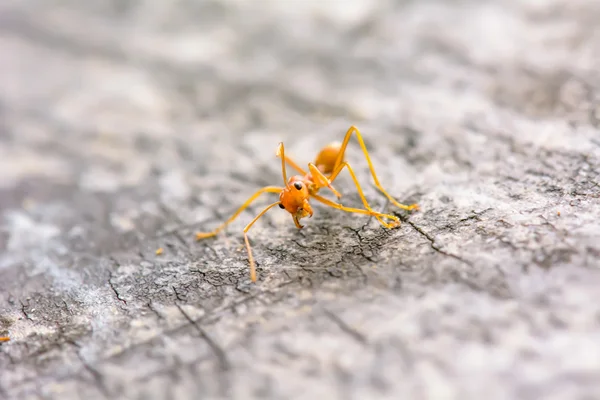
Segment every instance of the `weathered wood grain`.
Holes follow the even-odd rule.
[[[600,399],[600,30],[600,3],[593,1],[351,1],[306,2],[178,1],[26,1],[4,1],[0,6],[0,248],[0,335],[9,334],[12,341],[0,344],[0,399],[246,399]],[[394,210],[375,189],[356,141],[348,155],[374,207],[401,215],[403,226],[389,232],[373,221],[317,206],[315,215],[299,232],[283,210],[274,209],[250,231],[259,274],[258,284],[250,284],[241,229],[268,199],[261,201],[217,238],[195,243],[194,231],[214,228],[260,186],[282,182],[275,147],[284,140],[287,152],[306,164],[323,144],[340,139],[352,123],[363,131],[382,184],[402,202],[419,202],[422,211],[410,214]],[[348,175],[337,183],[345,204],[361,206]]]

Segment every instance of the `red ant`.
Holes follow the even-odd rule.
[[[279,193],[279,201],[272,203],[262,210],[243,230],[250,266],[250,274],[252,282],[256,281],[255,265],[247,233],[251,226],[270,209],[277,205],[291,214],[297,229],[303,228],[299,221],[307,216],[312,217],[313,211],[309,202],[311,198],[326,205],[343,211],[373,216],[385,227],[390,229],[400,226],[400,219],[393,215],[380,213],[371,209],[353,170],[349,163],[344,160],[345,151],[352,134],[355,133],[369,166],[376,187],[397,207],[407,210],[418,210],[418,204],[405,205],[398,202],[384,190],[379,182],[360,132],[355,126],[351,126],[348,130],[342,143],[332,143],[323,148],[318,154],[314,162],[308,164],[308,173],[301,168],[290,158],[285,155],[283,143],[279,143],[276,156],[281,158],[283,179],[285,187],[266,186],[260,189],[245,202],[228,220],[211,232],[195,234],[197,240],[214,236],[230,223],[259,196],[264,193]],[[345,167],[347,168],[362,200],[365,209],[347,207],[318,195],[320,189],[327,188],[331,190],[337,198],[341,198],[341,194],[331,185]],[[288,181],[286,171],[286,163],[302,175],[291,176]]]

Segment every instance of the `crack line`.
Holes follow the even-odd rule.
[[[181,313],[191,325],[193,325],[200,335],[206,342],[209,346],[217,358],[218,363],[221,371],[228,371],[230,368],[230,364],[227,358],[225,351],[220,347],[216,343],[206,332],[199,324],[196,320],[192,319],[183,309],[179,304],[175,304],[178,309]]]
[[[127,305],[127,303],[125,299],[121,297],[117,290],[112,281],[113,276],[112,271],[109,276],[108,283],[113,292],[114,292],[117,299],[118,300],[126,305]]]
[[[80,351],[82,347],[77,343],[70,340],[66,342],[77,348],[76,355],[82,364],[84,369],[90,373],[94,381],[97,385],[102,394],[107,398],[112,398],[105,382],[105,379],[101,373],[95,368],[82,356]]]
[[[435,238],[426,232],[421,228],[409,220],[405,220],[408,224],[412,226],[415,230],[423,236],[429,241],[432,248],[433,249],[441,254],[455,259],[467,265],[472,267],[473,263],[459,256],[441,249],[435,242]]]
[[[24,315],[27,320],[32,321],[33,321],[33,317],[32,319],[29,314],[26,310],[27,307],[29,307],[29,305],[26,306],[22,301],[20,301],[22,308],[21,306],[21,311],[23,315]]]
[[[366,336],[355,329],[351,327],[339,317],[329,310],[324,307],[323,311],[326,316],[340,328],[340,329],[362,345],[367,345],[368,343]]]

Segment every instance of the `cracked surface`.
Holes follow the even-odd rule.
[[[263,1],[260,8],[243,1],[24,1],[0,4],[0,49],[10,57],[0,57],[0,247],[0,336],[10,335],[12,341],[0,344],[0,399],[187,399],[208,398],[315,399],[442,399],[588,399],[600,397],[600,114],[600,7],[597,1],[410,1],[296,2],[293,9],[274,1]],[[352,123],[361,129],[382,185],[402,203],[418,202],[422,211],[410,214],[392,208],[375,188],[357,142],[353,138],[347,155],[373,208],[396,213],[404,223],[395,230],[382,229],[373,218],[354,217],[315,204],[315,216],[299,231],[282,209],[273,209],[250,230],[258,270],[259,284],[250,284],[241,228],[270,200],[262,199],[218,237],[196,243],[193,232],[216,227],[259,187],[282,182],[275,147],[284,140],[287,153],[305,165],[324,144],[340,139]],[[362,206],[346,172],[336,184],[345,206]]]

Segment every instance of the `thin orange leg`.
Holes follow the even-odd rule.
[[[306,171],[305,171],[291,158],[285,155],[284,149],[284,145],[281,141],[277,149],[276,155],[281,158],[282,162],[282,172],[284,179],[284,184],[287,184],[287,180],[286,171],[285,165],[286,163],[302,175],[306,175]]]
[[[331,182],[313,163],[309,163],[308,166],[312,176],[313,180],[319,189],[326,187],[330,189],[338,199],[341,198],[341,194],[332,186]]]
[[[356,187],[359,195],[366,209],[370,211],[373,211],[366,198],[363,191],[361,186],[352,168],[349,163],[344,161],[337,168],[337,170],[333,171],[332,175],[334,179],[338,176],[342,169],[345,167],[347,168]],[[381,223],[384,224],[381,218],[376,216],[377,220]]]
[[[264,193],[280,193],[282,189],[281,187],[268,186],[258,190],[225,222],[212,231],[210,232],[200,232],[196,233],[196,239],[199,240],[210,237],[214,236],[222,230],[229,224],[238,217],[240,213],[244,211],[254,200]]]
[[[284,150],[284,146],[283,142],[280,142],[277,149],[276,154],[276,156],[281,158],[281,163],[282,173],[284,185],[288,186],[287,185],[288,182],[286,170],[286,159]]]
[[[6,342],[10,341],[10,338],[8,337],[0,337],[0,342]]]
[[[341,170],[340,166],[343,162],[345,151],[351,136],[354,132],[362,149],[366,159],[376,187],[396,206],[402,209],[409,210],[418,210],[419,208],[418,204],[406,205],[402,204],[397,201],[382,187],[376,174],[371,160],[361,134],[357,127],[351,126],[348,130],[343,141],[337,158],[333,168],[333,172],[329,178],[330,181],[333,182]]]
[[[270,209],[275,206],[280,204],[278,200],[277,202],[271,204],[264,208],[243,230],[244,234],[244,238],[248,254],[248,257],[250,265],[250,275],[252,282],[256,282],[256,273],[255,264],[250,245],[247,233],[254,223],[261,217]]]
[[[346,207],[338,203],[332,201],[316,194],[312,194],[311,197],[320,202],[326,205],[346,212],[355,213],[373,216],[377,218],[383,226],[390,229],[399,226],[400,222],[399,218],[393,215],[385,214],[372,210],[368,210]],[[384,218],[392,220],[392,222],[388,223],[382,220]]]

